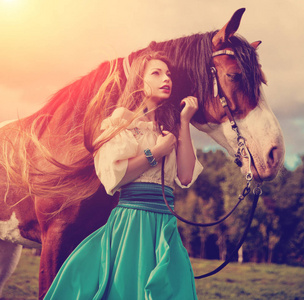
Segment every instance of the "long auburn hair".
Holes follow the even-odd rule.
[[[95,173],[94,162],[94,155],[101,146],[127,127],[135,118],[143,116],[146,105],[144,101],[145,97],[143,88],[144,84],[144,73],[147,63],[151,60],[160,60],[166,63],[170,70],[170,62],[162,52],[146,51],[131,63],[130,74],[125,86],[121,87],[121,74],[118,70],[116,61],[111,62],[109,74],[99,89],[97,93],[89,103],[83,119],[83,131],[71,131],[67,137],[69,146],[68,153],[61,155],[59,160],[54,154],[60,152],[60,148],[67,140],[61,142],[51,151],[42,143],[39,136],[41,116],[36,117],[32,123],[30,133],[26,132],[21,123],[19,128],[17,142],[6,151],[14,150],[14,155],[3,155],[12,159],[17,157],[19,162],[6,160],[8,181],[26,190],[26,196],[17,203],[29,196],[36,196],[48,199],[60,199],[61,206],[54,214],[76,202],[90,197],[98,190],[101,184]],[[160,105],[155,112],[158,125],[178,136],[179,111],[175,104],[176,100],[173,96]],[[133,112],[133,117],[114,129],[101,139],[96,139],[101,135],[100,124],[106,118],[118,107],[124,107]],[[34,158],[27,154],[29,150],[35,148],[41,155]]]
[[[150,50],[144,52],[132,62],[129,77],[123,90],[121,88],[118,74],[115,70],[115,65],[108,79],[110,83],[103,84],[97,94],[90,103],[84,119],[84,139],[86,148],[89,152],[94,154],[103,144],[111,139],[119,132],[127,127],[136,118],[143,116],[144,110],[146,113],[146,104],[144,100],[146,97],[144,90],[144,73],[148,62],[152,60],[162,60],[168,67],[171,71],[171,63],[167,57],[163,52]],[[178,136],[179,113],[178,104],[179,98],[172,96],[157,107],[155,111],[156,119],[158,126],[173,133],[176,136]],[[125,124],[113,129],[112,133],[95,143],[96,138],[100,133],[100,123],[113,112],[114,108],[122,107],[126,108],[134,113],[133,117]],[[109,104],[116,90],[122,91],[117,103],[114,105]],[[111,87],[109,91],[109,86]]]

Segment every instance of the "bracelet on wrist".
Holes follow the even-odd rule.
[[[148,148],[144,150],[145,155],[151,167],[152,167],[156,166],[158,162],[157,162],[150,149],[149,150]]]

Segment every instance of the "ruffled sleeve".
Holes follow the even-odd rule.
[[[194,146],[193,141],[192,144],[193,149],[196,159],[194,168],[191,182],[186,186],[182,184],[177,176],[176,176],[175,180],[176,184],[182,188],[188,188],[195,182],[197,178],[203,170],[203,166],[202,165],[199,161],[196,155],[196,148]]]
[[[104,186],[106,191],[109,195],[112,195],[118,190],[117,186],[124,176],[126,172],[128,165],[128,159],[136,156],[138,149],[138,144],[131,131],[129,130],[124,130],[116,135],[109,141],[104,144],[100,148],[97,152],[94,158],[95,170],[97,175],[101,182]],[[114,111],[113,115],[102,122],[101,127],[103,131],[102,135],[106,135],[108,131],[113,129],[112,125],[113,126],[121,125],[121,114]]]

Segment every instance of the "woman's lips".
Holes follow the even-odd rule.
[[[171,89],[169,85],[164,85],[166,86],[162,86],[160,89],[166,93],[170,93],[170,91]]]

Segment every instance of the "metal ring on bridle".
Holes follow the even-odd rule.
[[[258,196],[261,196],[262,194],[262,190],[260,186],[258,186],[254,188],[253,193]]]

